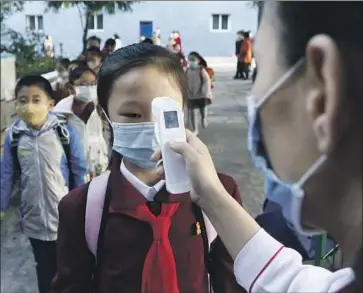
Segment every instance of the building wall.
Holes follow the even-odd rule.
[[[119,35],[124,45],[130,44],[138,41],[139,35],[139,21],[152,21],[155,29],[160,27],[163,45],[167,43],[168,36],[172,30],[180,30],[185,53],[196,50],[205,56],[230,56],[234,54],[234,44],[236,31],[241,29],[250,30],[254,35],[257,25],[257,9],[252,8],[249,1],[144,1],[133,6],[133,12],[123,13],[119,12],[114,15],[103,14],[104,27],[103,31],[89,31],[89,35],[98,35],[104,41],[115,33]],[[76,57],[82,49],[82,30],[79,12],[76,7],[64,9],[57,13],[50,11],[45,12],[45,6],[44,1],[30,1],[26,4],[24,12],[16,14],[7,20],[7,25],[17,31],[25,33],[26,29],[26,15],[43,15],[44,23],[44,33],[52,36],[57,56],[59,53],[59,43],[63,43],[64,54],[72,58]],[[230,26],[228,31],[218,32],[211,31],[211,22],[212,14],[230,14]]]

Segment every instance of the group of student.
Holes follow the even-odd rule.
[[[99,40],[93,37],[88,40],[86,52],[77,60],[60,59],[57,63],[58,78],[54,87],[43,76],[25,76],[16,83],[15,95],[18,118],[7,130],[1,164],[1,215],[3,219],[15,187],[18,183],[21,200],[20,208],[22,232],[28,237],[33,250],[40,293],[49,293],[53,279],[52,292],[135,292],[206,292],[211,285],[216,292],[244,292],[234,278],[232,260],[220,240],[214,235],[207,235],[207,224],[200,209],[185,195],[169,195],[150,157],[155,149],[155,136],[150,107],[152,97],[171,96],[181,105],[200,109],[202,126],[207,126],[205,107],[210,103],[212,83],[208,74],[206,60],[196,52],[191,52],[188,57],[189,65],[187,69],[180,65],[180,59],[168,49],[144,42],[128,46],[102,57],[97,47]],[[88,202],[87,196],[90,180],[106,173],[111,170],[110,179],[104,183],[104,207],[98,206],[104,214],[87,216]],[[164,236],[169,234],[171,238],[159,247],[154,225],[166,225]],[[227,175],[220,175],[233,196],[241,202],[235,182]],[[93,227],[99,232],[87,231],[88,221],[97,222]],[[167,258],[154,259],[155,249]],[[157,224],[159,218],[166,218],[169,224]],[[90,241],[88,233],[97,233]],[[148,213],[141,217],[139,209]],[[152,270],[157,264],[161,271]],[[102,182],[95,187],[102,190]],[[193,113],[192,117],[195,128],[195,117]],[[170,255],[171,247],[175,254]]]
[[[362,72],[363,64],[361,31],[363,18],[362,7],[358,4],[337,2],[269,1],[265,5],[256,45],[256,53],[260,68],[253,91],[256,96],[249,99],[249,116],[248,147],[254,163],[278,189],[287,189],[285,193],[273,193],[270,198],[280,206],[283,215],[297,232],[308,235],[316,235],[326,230],[337,240],[348,259],[356,260],[356,266],[335,272],[303,264],[301,255],[295,250],[286,247],[268,234],[243,208],[239,188],[232,177],[217,172],[206,145],[194,134],[187,130],[187,143],[171,143],[170,147],[184,158],[192,188],[188,194],[169,194],[166,189],[151,109],[153,97],[164,96],[171,97],[183,108],[190,102],[190,69],[200,74],[203,61],[199,54],[190,54],[187,74],[174,53],[163,47],[142,42],[125,47],[103,58],[97,74],[90,68],[81,64],[69,71],[67,85],[75,92],[54,104],[54,93],[48,81],[39,76],[23,77],[18,83],[15,90],[18,118],[11,126],[6,135],[1,166],[1,210],[3,217],[16,179],[20,177],[22,229],[33,247],[40,293],[111,293],[116,292],[139,293],[167,293],[294,292],[362,292],[361,228],[362,222],[362,165],[360,160],[362,144]],[[94,157],[96,140],[104,142],[104,154],[100,145]],[[98,161],[103,154],[105,162]],[[99,136],[92,142],[94,133]],[[276,51],[281,53],[276,60]]]

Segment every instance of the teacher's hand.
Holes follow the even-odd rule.
[[[184,158],[188,175],[191,183],[191,190],[190,194],[191,198],[195,203],[203,199],[207,199],[208,195],[215,194],[224,189],[224,188],[219,179],[210,154],[206,145],[190,131],[187,128],[186,133],[186,143],[174,142],[170,143],[170,146],[175,152],[180,154]],[[160,151],[151,156],[153,161],[157,161],[161,158]],[[164,171],[162,166],[159,166],[158,174],[163,175]]]

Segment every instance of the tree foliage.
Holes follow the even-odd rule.
[[[24,1],[16,1],[8,0],[4,0],[0,2],[0,20],[1,26],[2,28],[7,17],[16,12],[23,11]]]
[[[116,13],[116,11],[127,12],[132,12],[132,4],[139,1],[47,1],[47,8],[55,11],[59,11],[61,9],[66,9],[72,7],[77,7],[80,13],[81,23],[83,31],[83,35],[82,39],[83,45],[83,53],[85,49],[88,33],[88,26],[90,18],[93,14],[102,11],[104,11],[111,15]],[[82,23],[84,19],[85,23]]]

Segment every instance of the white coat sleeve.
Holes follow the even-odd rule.
[[[354,278],[353,270],[350,268],[343,269],[333,273],[321,267],[302,264],[302,258],[299,253],[292,249],[285,247],[269,235],[269,234],[262,229],[257,232],[240,252],[235,261],[234,266],[235,275],[238,283],[249,292],[256,293],[295,292],[312,292],[316,293],[321,292],[335,292],[352,282]]]

